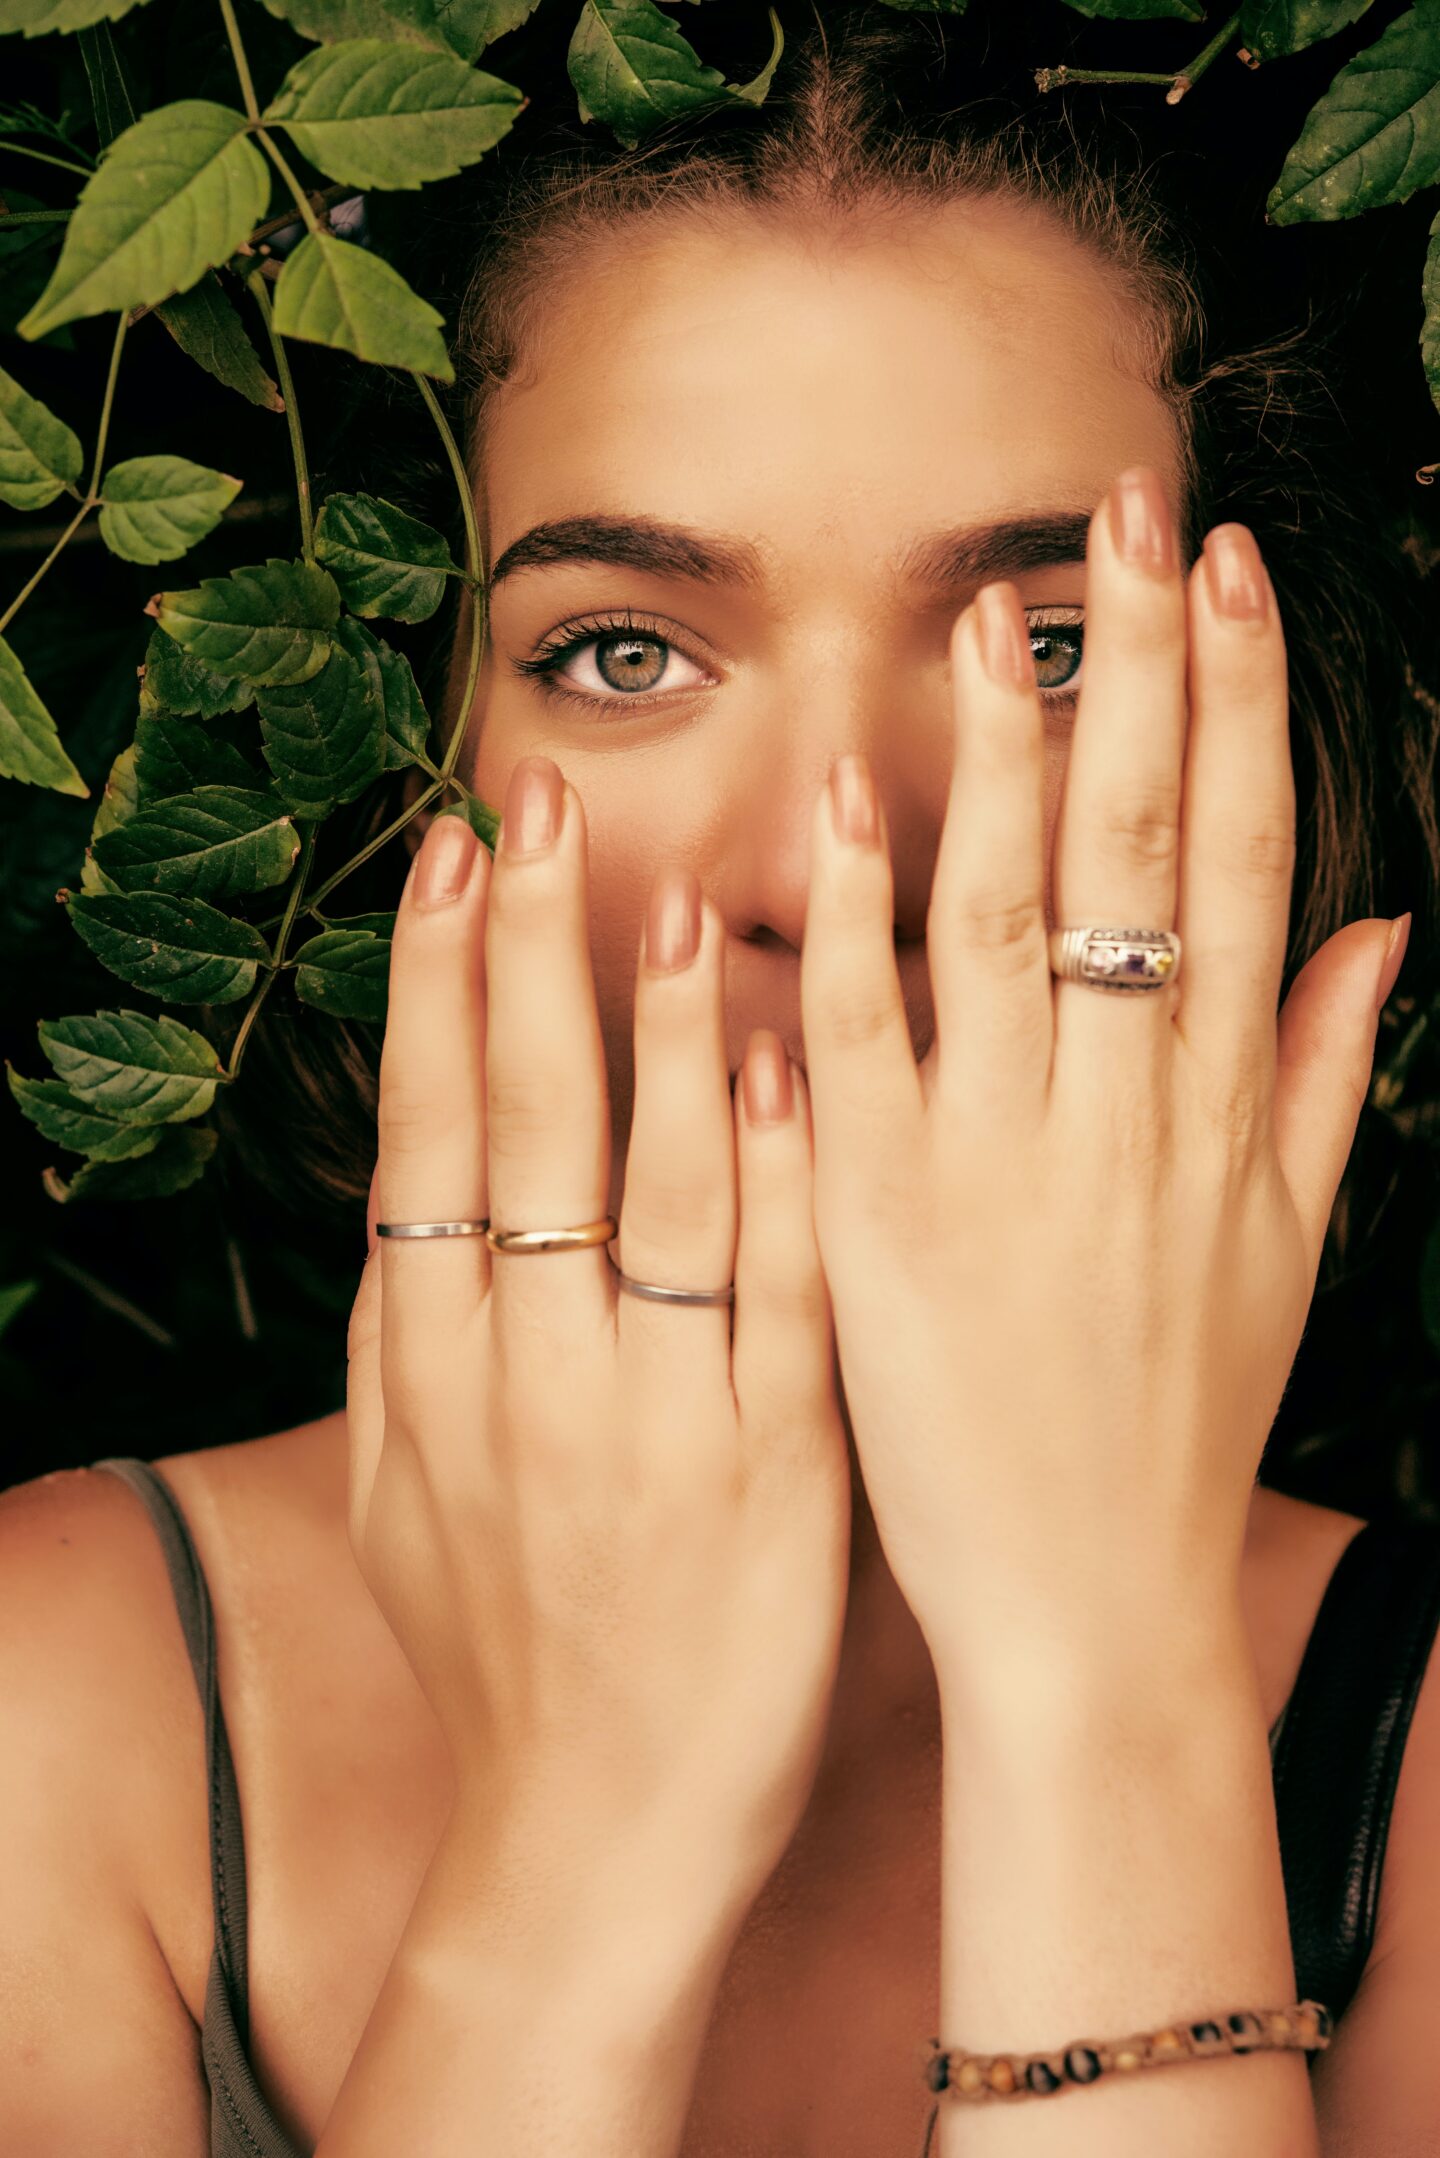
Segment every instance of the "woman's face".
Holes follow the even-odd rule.
[[[1126,369],[1124,303],[1114,279],[1033,211],[973,204],[831,247],[740,219],[726,235],[682,225],[593,254],[548,312],[532,366],[492,405],[482,495],[486,562],[495,566],[489,637],[463,770],[481,798],[500,807],[515,761],[534,752],[552,757],[582,799],[588,831],[592,960],[611,1083],[614,1141],[611,1207],[618,1211],[633,1098],[632,998],[644,912],[658,870],[688,865],[726,925],[727,1054],[733,1079],[753,1027],[774,1027],[801,1064],[800,977],[812,804],[837,753],[860,749],[870,760],[892,836],[897,961],[918,1059],[933,1040],[924,925],[950,780],[953,735],[947,645],[953,619],[987,577],[1011,577],[1033,619],[1039,684],[1057,691],[1046,726],[1046,882],[1074,712],[1057,694],[1079,685],[1085,522],[1119,471],[1137,463],[1157,467],[1178,513],[1180,474],[1175,425],[1161,400]],[[547,647],[559,657],[548,675],[517,671]]]

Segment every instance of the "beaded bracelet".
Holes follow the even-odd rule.
[[[1228,2012],[1220,2018],[1167,2026],[1106,2042],[1078,2040],[1052,2053],[986,2055],[941,2048],[939,2039],[931,2040],[932,2054],[923,2071],[927,2088],[971,2103],[1041,2097],[1092,2083],[1109,2071],[1122,2073],[1190,2060],[1276,2049],[1320,2051],[1329,2045],[1334,2024],[1328,2010],[1319,2002],[1305,2000],[1286,2008]],[[927,2158],[939,2103],[931,2114],[921,2158]]]

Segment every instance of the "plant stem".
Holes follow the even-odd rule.
[[[252,122],[259,123],[260,112],[249,68],[234,13],[232,0],[218,0],[221,10],[247,113]]]
[[[257,126],[256,134],[287,184],[309,232],[317,236],[322,230],[311,206],[308,194],[290,167],[268,130]]]
[[[25,156],[40,162],[79,174],[87,179],[92,176],[94,168],[82,165],[74,161],[8,140],[0,141],[0,147],[14,154]]]
[[[306,910],[313,911],[336,886],[402,830],[442,789],[444,782],[437,780],[422,792],[411,805],[371,840],[353,857],[339,868],[317,889]]]
[[[429,381],[419,372],[411,369],[412,377],[436,424],[458,486],[467,541],[467,578],[471,592],[471,638],[466,680],[441,768],[441,776],[447,778],[453,773],[466,731],[481,664],[486,626],[483,560],[471,483],[455,439]]]
[[[38,585],[99,499],[99,487],[113,404],[120,357],[129,321],[128,311],[122,310],[118,319],[97,432],[94,465],[87,494],[76,513],[39,566],[0,618],[0,635],[6,629],[24,602]]]
[[[1177,76],[1166,100],[1166,104],[1176,104],[1218,57],[1238,31],[1241,18],[1241,10],[1236,9],[1192,63]]]
[[[231,1049],[227,1077],[232,1080],[237,1076],[244,1048],[262,1006],[282,966],[288,941],[299,907],[313,857],[315,836],[313,823],[297,819],[301,835],[301,849],[293,875],[271,960],[250,1001]]]
[[[1072,84],[1149,84],[1167,87],[1166,104],[1177,104],[1225,48],[1238,30],[1242,11],[1236,9],[1187,68],[1172,73],[1098,70],[1075,68],[1064,65],[1036,70],[1034,79],[1038,90],[1044,93]]]
[[[283,340],[275,330],[272,311],[263,270],[258,267],[246,277],[246,284],[260,309],[273,354],[286,416],[295,474],[301,529],[301,553],[307,562],[314,562],[314,544],[310,481],[304,441],[287,352]]]

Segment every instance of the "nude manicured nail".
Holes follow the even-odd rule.
[[[1004,583],[986,585],[977,593],[976,602],[982,661],[989,676],[1000,687],[1021,687],[1034,682],[1034,661],[1025,621],[1014,586]]]
[[[689,870],[666,871],[653,886],[647,913],[645,936],[646,963],[652,970],[662,972],[679,971],[693,960],[700,941],[701,897],[698,881]]]
[[[433,907],[456,900],[465,889],[478,843],[477,836],[466,820],[458,816],[445,814],[434,817],[415,859],[415,898],[421,907]]]
[[[858,844],[872,846],[878,843],[879,833],[878,811],[873,781],[865,757],[848,752],[834,759],[829,776],[832,812],[838,834],[842,838]]]
[[[1231,523],[1214,528],[1206,537],[1204,548],[1205,569],[1212,601],[1218,612],[1230,619],[1263,620],[1268,611],[1267,579],[1256,542],[1246,526]]]
[[[525,758],[515,767],[508,787],[503,819],[504,846],[509,853],[526,853],[540,850],[551,844],[559,830],[564,784],[560,770],[547,758]]]
[[[1171,511],[1158,475],[1150,468],[1137,466],[1119,474],[1108,498],[1111,534],[1119,554],[1128,563],[1154,573],[1165,574],[1174,569],[1176,559]]]
[[[742,1085],[747,1118],[753,1123],[770,1123],[784,1120],[790,1113],[793,1102],[793,1082],[787,1053],[778,1034],[766,1033],[756,1037],[742,1064]]]

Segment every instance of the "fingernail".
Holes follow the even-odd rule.
[[[863,845],[876,845],[879,836],[878,811],[873,783],[866,758],[848,752],[833,761],[829,776],[833,820],[839,837]]]
[[[1120,473],[1111,490],[1109,505],[1111,535],[1118,552],[1126,562],[1155,573],[1167,573],[1175,567],[1175,547],[1170,509],[1157,474],[1151,468],[1139,467]]]
[[[788,1055],[779,1036],[767,1031],[754,1036],[742,1067],[742,1086],[747,1120],[756,1124],[782,1121],[789,1116],[793,1102],[793,1087]]]
[[[519,761],[511,775],[502,821],[506,852],[525,853],[541,850],[551,844],[558,832],[563,795],[563,777],[553,762],[547,758],[526,758]]]
[[[1212,602],[1220,614],[1236,620],[1263,620],[1268,611],[1268,584],[1257,544],[1249,530],[1239,523],[1215,527],[1206,537],[1204,548],[1205,568]]]
[[[1412,917],[1408,910],[1403,916],[1395,918],[1391,925],[1389,939],[1380,972],[1376,1001],[1377,1016],[1383,1008],[1395,984],[1406,952]]]
[[[645,963],[656,972],[681,971],[694,958],[700,939],[701,897],[698,881],[689,870],[671,870],[659,877],[652,889],[645,926]]]
[[[423,907],[433,907],[456,900],[467,886],[478,838],[467,821],[457,816],[439,815],[433,819],[417,853],[414,866],[415,899]]]
[[[1034,683],[1034,661],[1026,625],[1015,587],[1007,582],[983,585],[976,597],[982,661],[991,680],[1001,687],[1021,687]]]

